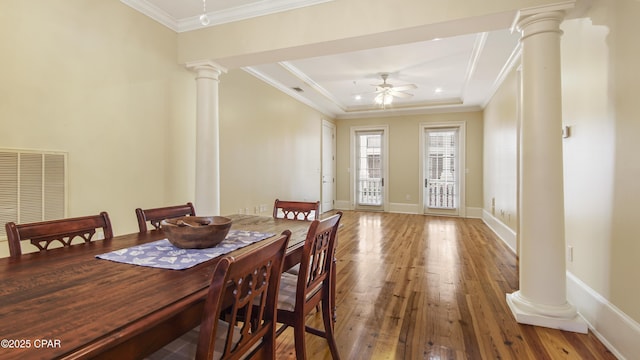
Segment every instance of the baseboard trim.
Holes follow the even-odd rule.
[[[396,213],[417,214],[424,214],[424,209],[422,204],[394,203],[390,203],[388,212]],[[477,218],[481,219],[483,216],[483,209],[474,207],[465,207],[465,218]],[[336,200],[333,207],[337,210],[352,210],[354,209],[349,201],[341,200]]]
[[[389,212],[395,213],[416,214],[422,214],[423,210],[422,205],[415,204],[399,203],[390,203],[389,206]]]
[[[482,211],[482,220],[513,252],[517,255],[517,233],[508,227],[498,219],[484,209]]]
[[[619,359],[637,359],[640,354],[640,324],[632,319],[610,302],[571,273],[567,271],[567,293],[568,301],[572,303],[588,324],[590,329],[599,340]]]

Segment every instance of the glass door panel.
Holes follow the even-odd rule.
[[[457,215],[459,203],[459,183],[458,178],[459,174],[458,163],[458,129],[427,129],[426,133],[424,186],[424,204],[426,213],[432,213]]]
[[[372,210],[382,210],[384,202],[383,153],[383,131],[365,131],[356,133],[356,205],[360,208],[368,208]]]

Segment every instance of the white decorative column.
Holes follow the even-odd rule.
[[[562,33],[559,27],[564,18],[564,9],[572,7],[574,3],[565,3],[559,7],[520,13],[517,22],[517,28],[521,35],[522,55],[520,149],[519,189],[520,195],[519,216],[520,245],[519,264],[520,290],[507,295],[507,301],[517,321],[521,323],[586,333],[587,325],[567,299],[566,281],[563,172],[561,78],[560,41]]]
[[[189,69],[196,71],[197,96],[196,125],[196,149],[195,204],[198,214],[204,216],[220,214],[220,201],[219,140],[219,111],[218,92],[219,76],[227,70],[212,61],[197,61],[186,64]]]

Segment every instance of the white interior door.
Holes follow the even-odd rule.
[[[334,124],[325,120],[324,119],[322,126],[322,188],[321,213],[323,213],[334,209],[335,193],[335,180],[336,158],[336,136],[335,138],[336,129]]]

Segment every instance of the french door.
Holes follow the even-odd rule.
[[[425,127],[423,131],[423,190],[424,212],[427,214],[460,216],[464,195],[462,183],[464,178],[462,174],[464,154],[460,149],[464,149],[464,141],[461,140],[464,134],[464,127],[458,126],[450,127]]]
[[[385,210],[386,201],[385,196],[386,158],[386,140],[384,127],[377,129],[364,129],[352,130],[353,156],[352,154],[353,186],[355,197],[355,209],[364,210],[380,211]]]

